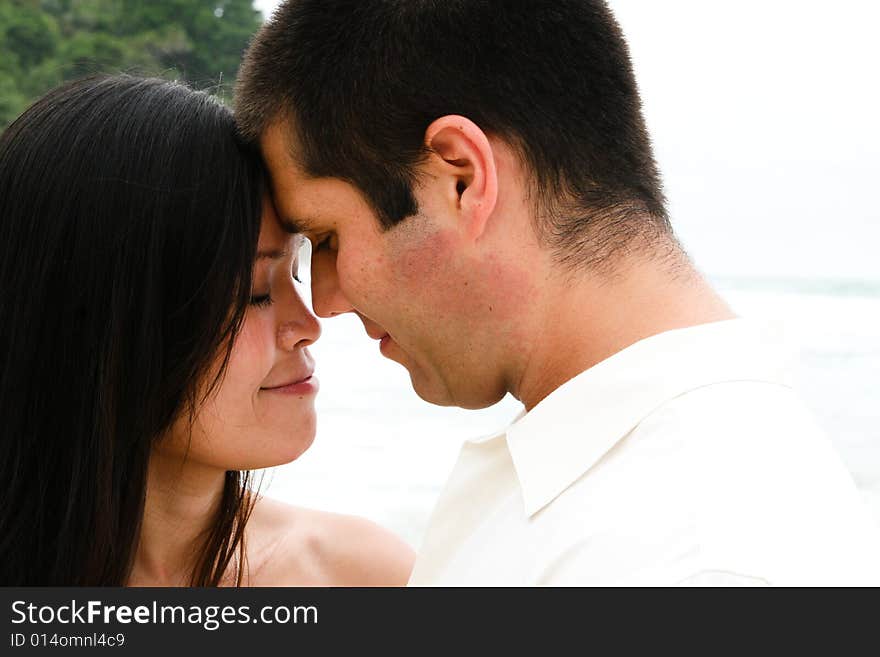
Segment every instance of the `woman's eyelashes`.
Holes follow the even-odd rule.
[[[272,289],[278,282],[275,278],[276,267],[281,266],[284,261],[293,255],[289,252],[285,251],[273,256],[270,263],[266,269],[257,269],[259,273],[255,273],[255,287],[263,287],[265,286],[269,288],[265,293],[259,293],[253,292],[250,299],[250,305],[257,307],[267,307],[273,304]],[[298,255],[291,260],[289,274],[293,281],[298,283],[302,283],[299,273],[301,259]]]
[[[252,295],[250,299],[250,305],[257,307],[267,307],[271,305],[273,301],[269,293],[258,295]]]
[[[267,307],[273,304],[273,300],[271,294],[271,290],[262,294],[252,294],[250,300],[250,305],[258,307]],[[303,283],[299,275],[299,262],[298,260],[292,264],[291,275],[292,279],[298,283]]]

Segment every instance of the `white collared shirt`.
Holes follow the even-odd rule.
[[[769,327],[742,320],[729,320],[662,333],[639,341],[565,383],[500,434],[465,443],[429,524],[409,585],[880,585],[880,534],[844,465],[788,382],[789,362],[779,337]]]

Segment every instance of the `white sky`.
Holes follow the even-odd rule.
[[[880,62],[880,4],[871,0],[740,0],[733,2],[694,0],[609,0],[629,41],[656,155],[664,177],[673,223],[691,253],[706,272],[722,275],[857,278],[880,281],[880,210],[877,202],[880,153],[880,87],[876,68]],[[272,0],[257,0],[254,5],[267,13],[280,3]]]

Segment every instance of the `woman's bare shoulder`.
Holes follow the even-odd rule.
[[[402,586],[407,583],[415,557],[411,547],[390,531],[364,518],[288,505],[273,499],[262,497],[255,506],[249,527],[252,547],[253,586]]]

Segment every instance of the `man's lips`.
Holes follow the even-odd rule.
[[[393,339],[388,332],[361,315],[361,319],[364,325],[365,330],[368,336],[372,339],[380,341],[380,352],[386,355],[385,351],[389,344],[393,342]]]
[[[365,331],[370,338],[376,340],[381,340],[389,334],[382,326],[368,318],[368,317],[357,311],[355,311],[362,323]]]
[[[386,334],[381,338],[379,346],[380,353],[386,357],[390,358],[389,351],[390,345],[395,344],[392,337],[388,334]]]
[[[368,330],[368,334],[372,339],[380,341],[380,352],[384,353],[384,351],[387,347],[394,339],[387,333],[369,332]]]

